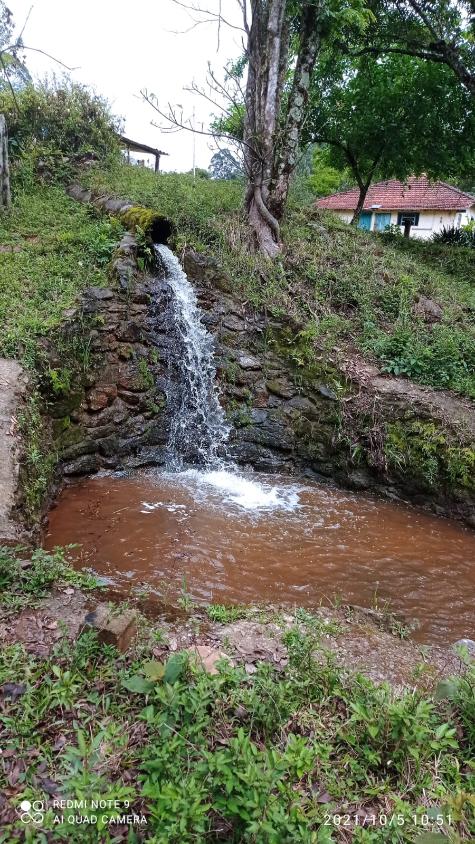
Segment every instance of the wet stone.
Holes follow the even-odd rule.
[[[86,291],[86,295],[89,295],[95,299],[100,301],[109,300],[114,297],[114,292],[109,288],[91,287]]]
[[[296,393],[295,386],[287,379],[282,378],[280,379],[274,379],[266,382],[267,389],[279,397],[286,399],[292,398]]]
[[[65,476],[83,475],[96,473],[101,468],[99,458],[94,454],[86,454],[76,459],[63,465],[63,472]]]
[[[257,357],[250,355],[245,352],[238,352],[236,356],[236,361],[241,368],[247,370],[256,370],[261,369],[262,363]]]

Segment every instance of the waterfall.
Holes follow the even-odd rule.
[[[230,429],[226,422],[224,412],[220,405],[215,380],[216,372],[213,360],[213,338],[203,325],[195,292],[177,258],[167,246],[161,244],[154,247],[165,272],[165,279],[171,289],[173,297],[173,315],[179,344],[176,361],[180,376],[178,386],[174,384],[169,396],[172,412],[168,445],[171,468],[181,468],[186,463],[195,463],[210,467],[218,467]]]

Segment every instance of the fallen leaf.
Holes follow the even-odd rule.
[[[157,681],[161,680],[164,676],[165,672],[165,668],[164,664],[156,660],[151,660],[144,663],[142,669],[147,678],[153,681]]]

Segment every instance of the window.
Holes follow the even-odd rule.
[[[419,212],[412,212],[398,212],[397,225],[404,226],[407,222],[412,226],[418,226],[419,222]]]

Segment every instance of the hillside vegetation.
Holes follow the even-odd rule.
[[[38,348],[38,339],[59,325],[65,309],[72,306],[78,293],[90,285],[101,286],[107,282],[107,267],[122,230],[118,221],[101,217],[68,198],[61,186],[38,186],[17,193],[12,211],[7,215],[0,215],[0,322],[2,329],[0,336],[0,356],[19,358],[29,366],[34,364]]]
[[[285,247],[282,259],[271,263],[261,256],[249,254],[245,240],[246,230],[241,216],[242,186],[237,182],[217,182],[174,174],[156,174],[144,169],[123,165],[111,169],[91,170],[84,179],[94,190],[120,195],[163,212],[175,220],[178,231],[178,248],[186,244],[215,255],[244,299],[278,314],[289,313],[302,324],[302,337],[311,345],[354,348],[377,359],[383,371],[408,377],[422,384],[451,389],[475,398],[475,252],[467,248],[411,241],[397,236],[375,235],[349,227],[335,217],[301,205],[295,192],[283,230]],[[440,317],[431,323],[417,304],[421,296],[441,307]]]

